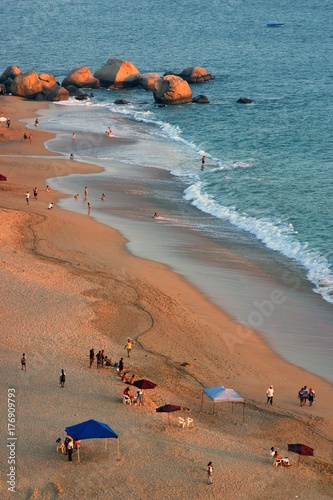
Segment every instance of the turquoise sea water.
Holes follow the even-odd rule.
[[[95,136],[84,148],[75,150],[76,155],[106,161],[111,158],[135,166],[142,165],[172,171],[183,203],[209,215],[209,219],[191,217],[190,223],[203,234],[213,237],[221,232],[251,243],[258,241],[258,250],[263,245],[303,269],[313,289],[326,302],[333,303],[332,198],[333,180],[332,173],[333,65],[331,20],[333,16],[333,2],[324,0],[275,2],[259,0],[249,2],[237,0],[222,1],[188,0],[163,4],[157,1],[119,2],[99,0],[90,3],[86,0],[32,1],[28,10],[25,1],[17,0],[2,16],[3,33],[0,51],[0,73],[10,64],[18,65],[22,71],[52,72],[60,82],[74,66],[88,65],[93,72],[104,64],[109,57],[118,57],[131,61],[141,73],[179,71],[189,66],[204,66],[216,79],[204,84],[192,86],[193,95],[204,94],[211,100],[209,105],[187,105],[161,108],[155,107],[152,95],[142,90],[94,91],[94,98],[87,103],[70,102],[59,105],[58,116],[41,122],[41,127],[66,133],[86,131],[101,134],[111,125],[115,135],[135,141],[124,145],[108,147]],[[131,104],[125,107],[115,106],[114,99],[127,98]],[[235,102],[242,96],[252,98],[253,104],[242,105]],[[202,154],[207,156],[205,172],[200,171]],[[267,27],[267,23],[284,23],[280,28]]]

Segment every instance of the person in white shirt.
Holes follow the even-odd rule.
[[[267,403],[265,404],[269,404],[272,405],[273,403],[274,390],[272,385],[270,385],[267,390],[266,392],[267,398]]]

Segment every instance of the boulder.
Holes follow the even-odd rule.
[[[125,99],[118,99],[113,102],[118,105],[123,105],[128,104],[131,102]]]
[[[39,76],[42,86],[42,91],[46,94],[58,87],[58,84],[55,78],[52,74],[41,73]]]
[[[205,96],[203,95],[199,95],[195,97],[194,96],[193,101],[194,103],[198,103],[200,104],[205,103],[203,104],[207,103],[210,103],[209,99]]]
[[[74,86],[78,88],[99,88],[100,84],[99,80],[93,76],[90,70],[87,66],[82,66],[84,67],[74,68],[69,74],[62,82],[62,86],[66,88],[69,86]]]
[[[114,58],[110,58],[104,66],[103,66],[94,73],[94,77],[98,79],[102,87],[121,88],[130,87],[134,87],[139,85],[140,74],[137,68],[130,62],[119,59]]]
[[[214,76],[210,74],[207,70],[201,67],[189,67],[185,69],[177,76],[179,76],[189,83],[200,83],[214,79]]]
[[[155,83],[160,77],[160,75],[156,73],[148,73],[144,74],[141,74],[139,82],[140,87],[148,91],[152,91]]]
[[[248,104],[252,103],[254,101],[250,99],[245,97],[242,97],[238,99],[237,103]]]
[[[53,90],[46,96],[48,101],[61,101],[68,100],[69,94],[68,90],[63,87],[58,86],[57,88]]]
[[[172,75],[168,75],[156,80],[153,89],[153,94],[155,101],[159,104],[182,104],[192,102],[192,93],[189,85],[186,81],[181,78],[177,76]]]
[[[21,70],[16,66],[9,66],[2,74],[0,77],[0,83],[5,83],[8,78],[11,78],[13,81],[17,75],[21,74]]]
[[[89,98],[88,97],[87,93],[82,92],[80,89],[75,86],[71,85],[70,85],[65,88],[68,90],[69,94],[69,96],[74,96],[77,100],[81,100]]]
[[[30,72],[18,74],[13,81],[9,88],[9,92],[16,96],[18,96],[30,99],[35,99],[38,93],[42,92],[43,90],[42,82],[39,78],[37,73],[31,70]]]

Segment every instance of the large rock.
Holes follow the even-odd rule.
[[[200,94],[199,96],[193,97],[193,103],[206,104],[210,103],[209,99],[204,95]]]
[[[41,73],[39,76],[39,80],[41,81],[42,87],[42,91],[46,94],[50,92],[58,87],[58,84],[55,77],[51,74]]]
[[[174,75],[168,75],[155,81],[153,90],[153,94],[155,101],[159,104],[169,104],[173,105],[178,104],[182,104],[192,102],[192,93],[189,85],[186,81],[179,77]]]
[[[9,66],[2,74],[0,77],[0,83],[5,83],[9,78],[13,80],[15,79],[17,75],[21,74],[21,70],[16,66]]]
[[[69,94],[68,90],[63,87],[59,86],[57,88],[52,91],[46,96],[48,101],[61,101],[68,100],[69,96]]]
[[[93,76],[90,70],[87,66],[82,66],[84,67],[74,68],[69,74],[62,82],[62,86],[66,88],[69,86],[74,86],[78,88],[99,88],[100,84],[99,80]]]
[[[185,69],[178,75],[182,78],[189,83],[200,83],[214,79],[214,76],[210,74],[207,70],[201,67],[189,67]]]
[[[140,87],[141,87],[148,91],[152,91],[155,83],[160,77],[160,75],[156,73],[148,73],[144,74],[141,74],[140,77],[139,83]]]
[[[43,91],[42,81],[39,78],[37,73],[31,70],[30,72],[18,74],[13,81],[11,85],[8,90],[14,95],[31,99],[34,99],[37,95]]]
[[[132,87],[138,86],[140,77],[140,74],[137,68],[131,63],[120,59],[110,58],[104,66],[99,69],[94,73],[94,77],[98,79],[102,87],[113,87],[115,88]]]

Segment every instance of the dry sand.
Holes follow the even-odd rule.
[[[1,254],[0,280],[1,286],[0,338],[2,358],[2,399],[1,498],[11,498],[7,481],[10,473],[7,418],[8,389],[14,388],[16,397],[15,440],[15,492],[19,499],[85,498],[176,499],[216,498],[221,499],[287,499],[291,498],[322,499],[333,497],[332,462],[333,414],[332,387],[321,379],[285,362],[268,348],[256,333],[241,328],[180,277],[161,265],[135,258],[126,252],[123,239],[116,231],[95,222],[89,217],[47,207],[50,201],[56,202],[61,193],[46,193],[45,179],[69,173],[98,171],[97,167],[67,160],[46,151],[43,145],[49,134],[33,129],[33,143],[23,143],[25,127],[18,119],[30,117],[33,122],[38,110],[46,104],[28,102],[8,96],[0,98],[0,112],[11,119],[11,127],[0,126],[0,156],[0,174],[7,175],[8,181],[0,183]],[[110,440],[106,451],[100,440],[82,441],[80,465],[75,452],[72,464],[56,448],[56,438],[65,436],[65,427],[92,418],[108,423],[119,436],[120,456],[118,461],[116,440]],[[89,369],[88,355],[91,347],[102,350],[116,362],[123,355],[130,374],[155,381],[158,387],[145,393],[145,404],[141,407],[122,405],[122,392],[125,387],[114,368]],[[233,388],[246,398],[245,424],[242,420],[242,405],[220,404],[212,415],[212,403],[206,398],[201,412],[202,387],[222,385]],[[271,466],[268,449],[273,445],[284,454],[290,442],[303,442],[315,449],[315,457],[302,457],[299,466],[297,455],[289,454],[293,467],[280,469]],[[298,389],[305,384],[314,386],[317,396],[314,407],[299,408],[296,396]],[[181,405],[192,411],[171,414],[169,427],[167,414],[156,413],[155,408],[166,403]],[[274,407],[265,406],[265,391],[270,382],[275,386]],[[178,416],[194,418],[194,427],[184,429],[178,426]],[[26,205],[25,192],[39,186],[39,198]],[[210,460],[214,466],[214,485],[207,485],[206,467]],[[124,347],[127,336],[134,338],[133,354],[128,360]],[[60,368],[65,368],[67,376],[64,390],[58,384]],[[27,371],[21,370],[20,358],[24,351],[27,356]]]

